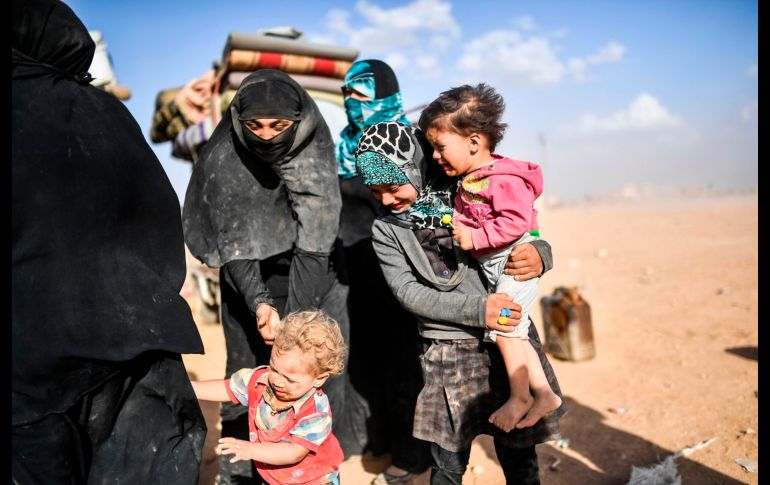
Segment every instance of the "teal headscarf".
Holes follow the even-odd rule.
[[[356,166],[363,183],[367,185],[394,184],[398,185],[407,184],[413,185],[418,193],[416,201],[406,210],[399,212],[392,211],[384,220],[410,229],[445,228],[449,226],[444,216],[449,216],[450,222],[453,211],[451,204],[451,180],[424,155],[432,151],[420,129],[395,122],[383,122],[367,127],[360,139],[357,147]]]
[[[372,99],[365,102],[346,96],[344,101],[349,124],[342,130],[336,149],[339,176],[343,178],[350,178],[356,176],[355,155],[356,146],[363,132],[367,127],[379,122],[390,121],[396,121],[406,125],[411,125],[404,112],[402,99],[395,74],[387,64],[378,60],[365,60],[354,63],[348,71],[343,83],[342,87],[354,90]]]

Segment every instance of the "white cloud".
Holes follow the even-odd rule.
[[[512,24],[517,28],[524,31],[529,31],[536,30],[538,27],[531,16],[527,15],[513,19]]]
[[[747,70],[747,75],[750,77],[754,78],[758,78],[758,65],[756,64],[752,64]]]
[[[380,57],[396,71],[406,70],[414,66],[414,74],[418,77],[425,79],[435,78],[443,73],[437,55],[449,50],[460,37],[460,27],[452,14],[452,4],[446,0],[415,0],[410,4],[393,8],[385,8],[366,0],[358,0],[353,11],[333,9],[326,13],[325,24],[327,32],[314,38],[327,41],[331,38],[338,44],[347,45],[360,50],[362,57]]]
[[[741,116],[744,121],[750,123],[758,121],[758,97],[750,104],[743,107],[741,111]]]
[[[525,37],[516,31],[496,30],[467,42],[456,65],[459,70],[469,73],[473,77],[479,77],[502,87],[519,87],[531,85],[555,84],[561,81],[565,68],[556,56],[556,49],[546,37]]]
[[[573,58],[569,60],[568,65],[569,69],[576,81],[582,82],[588,79],[586,71],[587,67],[587,64],[585,60],[578,58]]]
[[[443,51],[451,46],[452,40],[457,40],[460,36],[460,28],[451,13],[452,3],[440,0],[417,0],[404,6],[387,9],[366,0],[359,0],[355,6],[355,11],[360,17],[361,21],[351,22],[351,13],[340,9],[332,9],[326,13],[325,25],[330,32],[343,37],[342,43],[365,51],[370,55],[385,55],[396,49],[406,47],[420,48],[424,44]]]
[[[423,29],[434,32],[448,32],[453,39],[460,36],[460,28],[451,13],[451,3],[434,0],[417,0],[411,4],[386,10],[374,4],[370,4],[365,0],[359,0],[356,4],[356,10],[373,25],[400,30],[415,31]]]
[[[393,52],[386,55],[383,59],[392,69],[396,71],[407,67],[409,64],[407,57],[403,54],[399,52]]]
[[[622,59],[626,50],[625,46],[615,41],[611,41],[594,55],[588,57],[587,60],[590,63],[595,64],[611,62],[616,62]]]
[[[424,79],[431,79],[439,77],[443,73],[437,57],[432,55],[424,55],[416,57],[415,61],[420,73],[420,77]]]
[[[353,29],[349,25],[350,12],[340,9],[333,9],[327,12],[325,22],[326,27],[332,32],[344,34],[348,35],[352,33]]]
[[[647,93],[642,93],[634,99],[628,107],[606,116],[602,117],[592,113],[588,113],[581,116],[577,124],[578,131],[585,133],[617,132],[647,130],[665,127],[675,127],[683,124],[679,118],[669,113],[667,109],[653,96]]]

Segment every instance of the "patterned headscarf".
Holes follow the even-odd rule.
[[[370,101],[363,101],[347,96],[344,101],[349,124],[342,130],[336,149],[339,176],[343,178],[351,178],[356,175],[355,154],[356,145],[363,132],[367,127],[379,122],[388,121],[397,121],[406,125],[410,124],[404,112],[403,104],[396,77],[391,68],[384,62],[377,60],[365,60],[354,63],[348,71],[344,81],[342,87],[354,90],[370,98]]]
[[[430,170],[429,159],[424,155],[431,150],[420,129],[396,122],[381,122],[368,127],[362,135],[358,143],[355,158],[357,171],[365,185],[396,184],[401,185],[408,183],[414,186],[418,193],[418,197],[412,206],[402,211],[391,211],[384,219],[397,225],[411,229],[418,229],[447,227],[447,223],[441,220],[446,215],[452,216],[450,180],[437,170]]]

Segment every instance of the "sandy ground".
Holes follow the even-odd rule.
[[[756,194],[649,200],[596,201],[542,210],[539,220],[543,237],[552,244],[556,267],[541,280],[541,295],[549,294],[556,286],[577,286],[590,305],[597,353],[593,360],[577,363],[551,359],[570,409],[562,421],[562,433],[569,446],[549,443],[537,446],[543,484],[625,484],[633,466],[647,467],[682,449],[712,437],[719,439],[676,462],[684,484],[758,484],[758,474],[745,471],[735,459],[758,460],[758,366],[758,214]],[[187,367],[198,379],[221,378],[224,373],[224,342],[220,324],[198,324],[207,354],[183,356]],[[474,444],[464,483],[496,485],[505,483],[488,437],[480,437]],[[388,465],[388,456],[351,458],[341,466],[343,485],[364,485]],[[209,427],[200,484],[212,485],[217,463],[212,450],[218,436],[218,405],[201,402]],[[532,315],[542,336],[541,312],[538,304]],[[427,473],[414,481],[416,485],[429,483]],[[619,414],[608,410],[622,406],[629,411]]]

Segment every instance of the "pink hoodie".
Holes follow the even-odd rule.
[[[533,206],[534,200],[542,193],[543,179],[540,167],[530,162],[514,160],[494,154],[495,161],[468,174],[463,178],[454,201],[456,223],[472,228],[472,237],[474,248],[471,253],[475,257],[493,253],[511,244],[525,233],[538,228],[537,219],[537,211]]]

